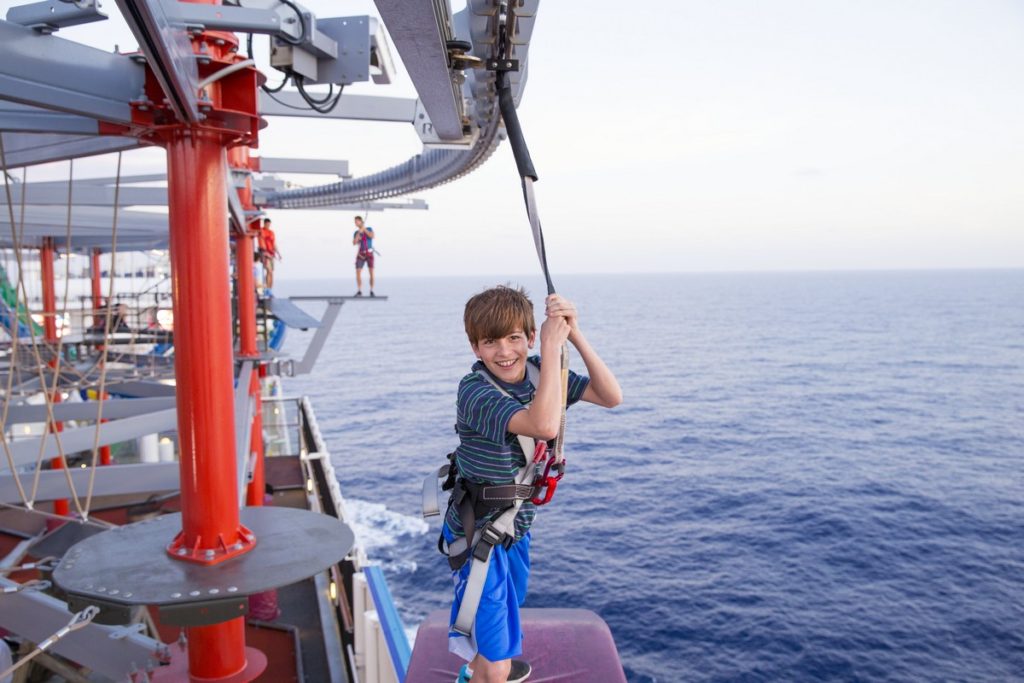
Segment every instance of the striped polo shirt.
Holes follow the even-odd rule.
[[[512,397],[505,396],[478,373],[487,372],[483,363],[478,361],[460,382],[457,399],[457,430],[461,441],[456,450],[456,463],[460,476],[474,483],[503,484],[511,483],[526,460],[515,434],[508,431],[508,424],[513,415],[526,407],[533,397],[535,389],[527,377],[520,383],[508,383],[494,378]],[[528,531],[536,513],[536,507],[527,500],[522,505],[515,520],[516,540],[520,540]],[[589,383],[589,378],[569,371],[568,406],[578,402]],[[446,525],[457,536],[464,536],[464,531],[456,509],[450,504],[446,514]],[[476,521],[478,528],[499,514],[497,510]],[[528,359],[539,367],[542,359],[538,356],[533,356]]]

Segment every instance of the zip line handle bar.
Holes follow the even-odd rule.
[[[540,263],[546,282],[548,295],[556,294],[546,257],[546,251],[542,229],[533,189],[533,184],[538,178],[521,128],[506,71],[497,71],[496,80],[501,114],[521,179],[527,213]],[[560,362],[561,374],[561,405],[560,426],[555,442],[553,457],[558,464],[564,460],[564,439],[568,393],[569,351],[567,343],[562,345]],[[503,37],[507,37],[503,31],[508,29],[506,24],[502,33]],[[552,486],[547,501],[553,492]]]
[[[506,71],[499,71],[496,76],[499,99],[499,106],[519,173],[523,178],[531,178],[534,182],[539,179],[533,164],[517,114],[512,92],[508,80]]]
[[[532,184],[538,179],[521,127],[506,72],[499,71],[496,78],[499,98],[499,106],[522,183],[525,204],[539,259],[545,278],[549,295],[555,293],[547,262],[543,235]]]

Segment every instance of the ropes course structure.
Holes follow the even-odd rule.
[[[48,338],[37,340],[34,327],[29,326],[29,347],[33,355],[35,368],[46,410],[45,431],[53,436],[58,454],[53,466],[63,470],[69,496],[74,505],[75,516],[69,515],[59,507],[52,513],[35,510],[47,439],[41,439],[32,474],[31,490],[26,491],[11,451],[6,429],[0,432],[5,458],[24,508],[52,519],[89,521],[100,448],[100,429],[105,401],[97,400],[93,446],[91,450],[88,482],[84,504],[71,476],[68,459],[61,437],[61,425],[54,416],[54,407],[63,391],[81,385],[90,372],[79,374],[78,382],[61,384],[65,334],[56,334],[56,340]],[[29,310],[30,301],[25,283],[22,235],[24,224],[24,192],[22,196],[21,222],[15,220],[9,177],[4,175],[14,255],[17,263],[19,303]],[[2,422],[5,427],[13,393],[13,378],[19,374],[19,344],[21,337],[12,327],[8,331],[12,343],[2,413]],[[65,258],[64,289],[60,310],[44,310],[44,329],[56,331],[56,316],[63,320],[67,317],[70,280],[70,258]],[[72,194],[74,175],[74,159],[69,161],[69,171],[64,244],[69,255],[72,247]],[[117,211],[122,161],[122,155],[118,152],[113,219],[111,230],[111,251],[116,254],[117,240]],[[102,344],[94,366],[99,366],[98,395],[105,395],[109,344]],[[107,301],[113,301],[116,259],[112,259],[107,296]],[[102,337],[110,336],[113,307],[107,305]],[[5,147],[0,133],[0,165],[6,168]],[[44,249],[40,256],[41,272],[45,270],[43,258],[52,258],[52,251]],[[44,368],[50,368],[49,378]]]

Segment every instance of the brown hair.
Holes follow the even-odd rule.
[[[515,288],[505,285],[500,285],[483,291],[469,299],[465,306],[464,319],[465,330],[471,344],[476,344],[485,339],[499,339],[520,328],[528,337],[535,332],[533,305],[523,287]]]

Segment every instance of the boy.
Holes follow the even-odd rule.
[[[460,673],[459,682],[488,683],[525,680],[530,666],[510,659],[523,651],[518,609],[525,599],[529,569],[530,527],[537,509],[528,499],[522,502],[514,521],[514,539],[509,534],[493,547],[477,611],[468,637],[454,630],[474,561],[472,548],[467,548],[462,519],[467,519],[461,499],[473,500],[478,531],[512,506],[508,500],[490,509],[479,487],[501,485],[507,491],[532,453],[525,453],[519,437],[546,441],[557,437],[562,412],[560,350],[567,340],[573,344],[585,364],[590,377],[569,373],[568,405],[581,400],[610,408],[621,403],[621,390],[616,379],[580,331],[574,304],[555,294],[546,298],[546,318],[540,329],[540,357],[527,358],[537,339],[532,304],[524,290],[498,285],[471,298],[465,306],[464,323],[470,345],[479,360],[460,382],[457,403],[457,428],[461,442],[453,455],[458,475],[442,529],[443,540],[448,544],[455,588],[448,649],[470,662]],[[530,381],[530,374],[539,375],[536,386]],[[529,363],[540,368],[528,372]]]
[[[356,229],[353,234],[352,245],[358,245],[355,263],[355,270],[357,286],[357,292],[355,296],[362,296],[362,269],[365,264],[369,270],[369,284],[370,296],[374,298],[374,253],[373,244],[374,232],[373,228],[365,226],[362,216],[356,216],[354,220]]]

